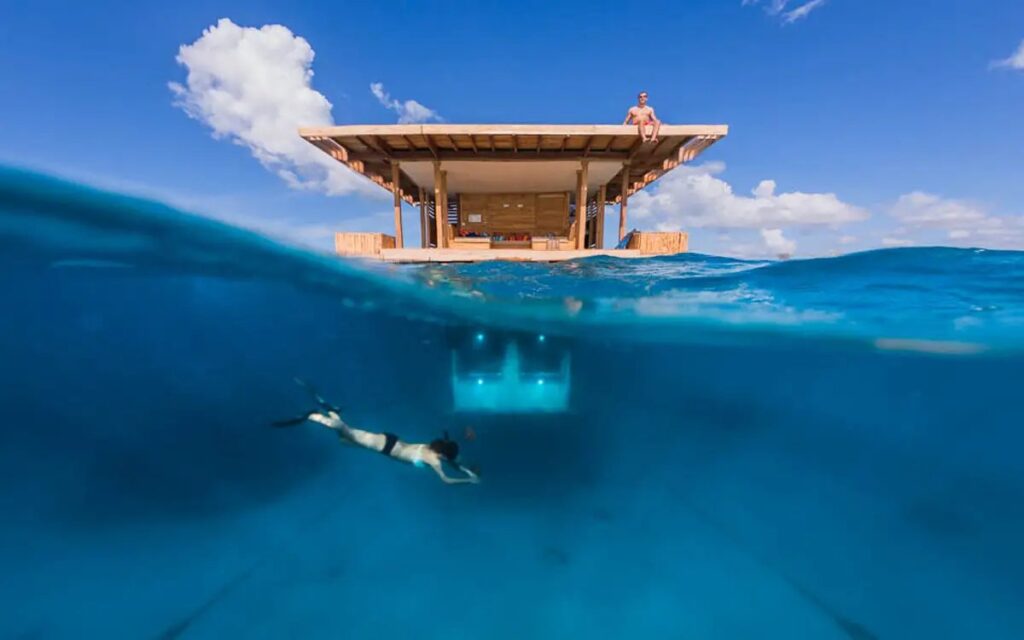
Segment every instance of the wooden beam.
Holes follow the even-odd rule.
[[[391,177],[394,207],[396,248],[403,248],[402,200],[401,196],[400,179],[400,168],[398,162],[391,162]]]
[[[449,244],[448,243],[447,232],[450,226],[448,219],[448,214],[449,202],[448,195],[447,172],[442,170],[441,173],[442,195],[442,226],[445,232],[442,242],[444,247],[448,248]]]
[[[324,138],[334,150],[336,152],[330,154],[341,162],[347,162],[349,158],[349,152],[345,147],[333,139],[334,138]]]
[[[432,157],[436,160],[439,159],[438,150],[435,144],[432,139],[429,135],[425,135],[424,137],[428,148]]]
[[[581,161],[581,167],[578,171],[578,186],[576,206],[577,234],[576,244],[578,249],[582,249],[586,248],[585,240],[587,223],[586,216],[587,218],[588,180],[588,171],[589,161],[585,159]]]
[[[443,201],[443,177],[440,162],[435,160],[434,165],[434,196],[435,218],[436,248],[444,248],[444,217],[440,208]]]
[[[301,136],[307,138],[316,136],[348,137],[374,135],[438,135],[449,134],[460,135],[470,133],[500,135],[535,135],[542,134],[565,135],[636,135],[637,129],[635,125],[550,125],[534,124],[524,125],[502,124],[482,124],[478,125],[454,124],[397,125],[350,125],[319,127],[303,127],[298,131]],[[663,124],[660,135],[671,136],[711,135],[726,136],[729,131],[728,125],[677,125]]]
[[[624,164],[622,172],[620,208],[619,223],[619,230],[618,237],[620,243],[625,236],[626,232],[627,216],[627,205],[629,185],[630,164]]]
[[[426,205],[426,191],[421,187],[418,191],[420,214],[421,248],[427,248],[428,242],[428,219]]]
[[[582,153],[583,157],[587,157],[589,154],[593,145],[595,139],[594,135],[588,138],[588,141]]]
[[[356,136],[356,139],[367,147],[375,151],[386,159],[390,160],[390,157],[378,143],[370,136]]]
[[[643,139],[638,137],[637,141],[631,146],[627,154],[627,162],[632,161],[641,149],[643,144]]]
[[[521,153],[510,150],[490,150],[482,149],[476,152],[467,149],[455,151],[439,148],[435,157],[434,152],[394,150],[390,156],[373,153],[350,153],[350,161],[358,160],[365,162],[388,162],[395,160],[406,162],[413,161],[427,161],[435,159],[447,160],[512,161],[555,160],[575,161],[587,157],[594,160],[612,160],[623,162],[630,158],[625,151],[590,151],[589,156],[584,156],[582,150],[566,152],[553,149],[543,149],[534,153]]]
[[[382,138],[380,138],[376,141],[386,156],[391,157],[394,155],[394,149]]]
[[[664,147],[670,143],[672,139],[667,137],[663,137],[655,146],[652,150],[650,156],[657,157],[658,152]]]
[[[476,144],[475,139],[473,134],[471,134],[467,137],[469,137],[470,143],[474,153],[478,153],[480,151],[479,150]]]
[[[597,214],[596,229],[595,248],[599,249],[603,249],[604,243],[604,228],[605,202],[607,195],[606,185],[602,184],[599,189],[597,203]]]

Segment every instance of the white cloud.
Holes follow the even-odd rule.
[[[310,222],[299,219],[220,212],[212,212],[210,216],[223,222],[248,229],[269,237],[289,244],[300,245],[323,251],[331,251],[333,247],[335,233],[341,231],[377,232],[393,223],[393,211],[385,210],[363,215],[346,217],[335,222]]]
[[[963,200],[951,199],[919,191],[915,191],[899,197],[889,210],[890,216],[902,226],[881,240],[885,246],[903,246],[907,244],[948,244],[956,246],[973,246],[1008,249],[1024,249],[1024,216],[1002,215],[993,215],[980,205]]]
[[[373,185],[300,138],[297,133],[299,126],[321,126],[333,124],[330,102],[312,87],[314,52],[308,42],[281,25],[266,25],[258,29],[239,26],[224,17],[206,30],[195,42],[181,46],[176,60],[188,70],[185,85],[173,81],[169,85],[175,97],[175,104],[193,118],[209,126],[215,138],[226,138],[249,149],[254,157],[294,188],[320,191],[333,196],[357,191],[379,195]]]
[[[766,248],[770,253],[779,256],[790,256],[794,254],[797,246],[795,242],[785,237],[782,230],[777,229],[761,229],[761,235]]]
[[[909,238],[901,237],[890,237],[888,236],[881,239],[881,244],[886,247],[905,247],[912,246],[916,243]]]
[[[976,206],[965,201],[946,199],[927,193],[916,191],[900,196],[890,210],[891,215],[904,224],[922,227],[944,227],[971,224],[975,223],[985,218],[986,214]]]
[[[1017,50],[1007,58],[993,62],[993,67],[1002,67],[1020,70],[1024,70],[1024,41],[1023,39]]]
[[[813,11],[823,6],[827,0],[809,0],[795,5],[789,0],[769,0],[765,5],[765,11],[770,15],[779,17],[783,24],[790,24],[806,17]],[[762,4],[762,0],[743,0],[741,5],[748,6]]]
[[[391,98],[390,94],[385,90],[382,83],[376,82],[370,84],[370,90],[377,99],[385,108],[395,111],[398,115],[398,124],[412,124],[430,121],[441,121],[442,119],[438,113],[415,100],[402,101]]]
[[[794,9],[783,14],[783,22],[788,24],[804,18],[814,10],[824,5],[826,0],[811,0],[799,6]]]
[[[866,219],[869,215],[865,210],[842,201],[835,194],[791,192],[776,194],[776,183],[771,180],[763,180],[753,191],[753,197],[736,195],[730,184],[716,176],[726,170],[723,163],[714,162],[694,167],[684,166],[665,176],[652,192],[642,191],[630,198],[631,212],[637,219],[654,225],[658,230],[674,230],[688,228],[741,229],[765,229],[798,226],[834,226]]]
[[[321,249],[325,249],[329,247],[335,232],[339,230],[338,225],[323,223],[312,223],[299,220],[255,215],[212,212],[210,217],[232,225],[248,229],[269,237],[291,244],[296,244]]]

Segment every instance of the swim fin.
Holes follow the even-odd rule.
[[[302,424],[308,420],[310,413],[306,413],[293,418],[275,421],[271,423],[271,426],[281,428],[296,426]]]
[[[297,377],[294,379],[297,384],[307,390],[311,395],[319,406],[324,409],[335,412],[340,414],[341,408],[331,404],[324,399],[315,389],[314,387],[304,380]]]

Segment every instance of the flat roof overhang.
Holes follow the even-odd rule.
[[[623,188],[623,171],[626,171],[627,196],[632,194],[678,166],[690,161],[728,133],[727,125],[662,125],[658,143],[643,144],[634,125],[469,125],[440,124],[434,125],[355,125],[300,128],[300,136],[346,166],[391,192],[391,162],[399,162],[399,186],[402,198],[411,203],[418,203],[420,188],[432,193],[436,160],[447,173],[449,193],[485,193],[575,191],[576,173],[582,160],[588,160],[588,191],[606,185],[606,202],[619,202]]]

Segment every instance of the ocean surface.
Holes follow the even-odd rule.
[[[11,169],[0,173],[0,638],[399,638],[942,639],[1021,639],[1024,626],[1024,253],[941,248],[891,249],[824,259],[761,263],[694,254],[634,261],[599,258],[556,264],[362,265],[288,246],[156,203]],[[446,430],[462,439],[463,458],[481,468],[482,485],[446,486],[431,473],[348,447],[316,424],[276,430],[268,425],[311,407],[295,377],[310,381],[357,426],[424,443]],[[465,410],[465,399],[495,390],[483,408]]]

